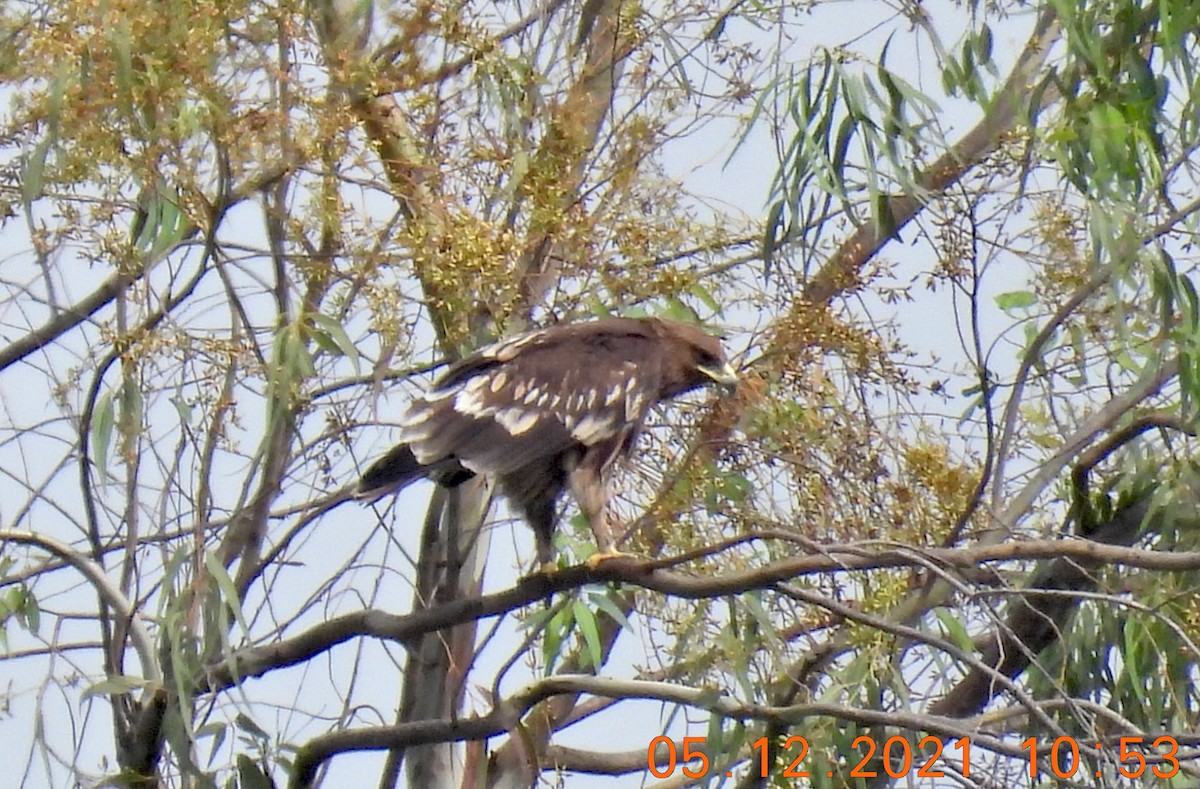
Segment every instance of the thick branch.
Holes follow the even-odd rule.
[[[613,698],[654,700],[702,709],[727,718],[743,721],[761,721],[792,725],[814,718],[823,717],[855,722],[861,725],[890,726],[935,734],[950,740],[970,735],[972,745],[994,752],[1014,756],[1028,755],[1020,746],[988,734],[965,731],[961,721],[914,713],[885,712],[825,703],[807,703],[781,707],[747,703],[709,688],[694,688],[656,682],[568,675],[548,678],[533,683],[497,705],[493,711],[483,716],[442,720],[431,720],[388,726],[371,727],[335,732],[314,738],[297,752],[291,785],[295,789],[309,787],[321,764],[336,755],[349,752],[409,747],[420,744],[485,739],[518,729],[525,714],[537,704],[554,696],[585,694]]]
[[[1092,571],[1098,566],[1091,559],[1059,557],[1041,566],[1028,583],[1029,590],[1013,600],[1004,623],[989,635],[981,650],[984,667],[973,668],[949,693],[928,708],[932,714],[961,718],[973,715],[983,708],[1000,689],[996,681],[996,673],[1013,679],[1023,672],[1041,652],[1061,638],[1079,604],[1077,593],[1093,591],[1097,584]],[[1147,493],[1120,510],[1090,535],[1089,539],[1115,546],[1130,545],[1142,531],[1143,523],[1150,509],[1151,495]]]
[[[925,206],[925,194],[937,195],[960,180],[998,147],[1005,134],[1013,129],[1027,104],[1032,79],[1044,63],[1059,32],[1053,7],[1047,6],[1006,81],[993,100],[983,119],[918,177],[918,193],[893,196],[889,200],[892,223],[886,228],[877,222],[864,224],[840,245],[837,252],[806,286],[803,292],[803,302],[809,304],[826,304],[838,295],[855,286],[863,266]]]
[[[582,564],[547,576],[539,575],[526,578],[508,590],[475,598],[456,600],[401,616],[371,609],[330,619],[294,637],[268,645],[244,649],[235,654],[233,665],[223,662],[210,667],[204,689],[211,691],[227,688],[240,677],[258,676],[273,669],[297,664],[355,637],[369,637],[405,642],[425,634],[478,619],[496,616],[543,600],[549,595],[595,583],[618,582],[688,599],[714,598],[763,588],[804,575],[842,571],[858,571],[902,567],[923,567],[932,562],[948,568],[968,569],[989,562],[1066,557],[1097,566],[1107,564],[1180,572],[1200,569],[1200,552],[1165,552],[1130,548],[1077,539],[1054,539],[952,549],[938,548],[829,546],[822,555],[791,558],[746,571],[714,576],[695,576],[663,570],[646,570],[647,563],[617,559],[602,563],[594,571]]]
[[[551,743],[546,748],[544,754],[547,769],[562,770],[568,772],[615,776],[645,771],[648,763],[648,747],[618,752],[602,751],[591,748],[575,748]],[[663,768],[668,765],[668,751],[665,746],[656,750],[656,764]],[[717,756],[711,749],[703,747],[707,744],[702,742],[699,749],[712,759]],[[684,746],[680,740],[674,740],[675,753],[681,753]]]
[[[105,281],[100,287],[74,305],[63,310],[41,326],[32,330],[0,351],[0,371],[54,342],[59,337],[77,326],[110,302],[144,273],[144,267],[128,272],[118,272]]]

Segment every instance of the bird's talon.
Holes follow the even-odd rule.
[[[594,553],[585,560],[585,564],[590,570],[594,570],[598,568],[600,564],[606,561],[617,559],[636,559],[636,555],[612,549],[605,551]]]
[[[522,576],[523,579],[544,578],[548,578],[560,572],[560,567],[556,561],[546,561],[539,564]]]

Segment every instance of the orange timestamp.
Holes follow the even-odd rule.
[[[681,755],[677,751],[673,738],[661,735],[650,741],[647,754],[649,770],[656,778],[666,778],[673,774],[677,766],[683,762],[682,772],[686,777],[696,779],[706,776],[710,768],[709,756],[702,750],[706,737],[684,737]],[[912,744],[908,739],[898,736],[890,737],[880,746],[875,739],[867,736],[859,736],[853,740],[852,746],[860,758],[850,771],[849,778],[876,778],[878,772],[868,768],[881,746],[885,772],[891,777],[900,778],[909,774],[914,764],[914,752]],[[919,741],[917,778],[945,778],[945,772],[934,767],[943,756],[943,740],[930,734]],[[803,736],[790,736],[782,743],[788,757],[795,756],[781,773],[783,778],[808,778],[814,765],[805,763],[809,750],[809,742]],[[768,739],[764,736],[751,743],[751,749],[758,757],[759,777],[768,779]],[[970,740],[964,736],[952,744],[950,748],[961,752],[962,776],[969,776],[970,752]],[[667,757],[664,763],[655,759],[658,745],[666,745]],[[927,746],[932,746],[932,753],[926,753]],[[829,770],[827,774],[832,777],[833,771]],[[865,752],[859,750],[865,745]]]
[[[915,765],[917,778],[943,778],[946,773],[937,767],[947,745],[957,753],[956,772],[964,777],[970,777],[971,745],[969,736],[951,742],[930,734],[922,738],[915,749],[909,739],[899,736],[890,737],[881,744],[873,738],[863,735],[852,741],[858,760],[850,769],[849,778],[877,778],[879,773],[872,767],[881,766],[888,776],[897,779],[907,776]],[[1120,737],[1115,743],[1117,770],[1123,777],[1136,779],[1147,776],[1147,771],[1157,778],[1168,779],[1179,773],[1178,742],[1172,736],[1159,736],[1150,743],[1155,752],[1151,760],[1144,754],[1146,737]],[[660,779],[669,778],[680,766],[685,777],[695,779],[705,778],[712,766],[709,757],[704,751],[706,737],[684,737],[680,751],[672,738],[661,735],[651,740],[647,750],[648,767],[651,774]],[[1081,766],[1081,745],[1075,738],[1057,737],[1049,747],[1039,747],[1037,738],[1029,737],[1020,746],[1028,755],[1028,775],[1039,778],[1039,770],[1046,769],[1061,780],[1075,777]],[[804,769],[809,750],[809,742],[803,736],[790,736],[782,743],[788,757],[795,756],[780,774],[785,778],[811,778],[810,769]],[[764,736],[751,743],[751,752],[757,755],[759,777],[768,779],[768,739]],[[1114,747],[1113,743],[1095,742],[1096,751]],[[660,745],[666,748],[665,759],[656,758]],[[883,757],[880,765],[872,764],[878,752]],[[834,771],[828,768],[827,775],[833,777]]]
[[[1115,741],[1117,770],[1121,776],[1133,779],[1148,777],[1147,772],[1160,779],[1171,779],[1181,770],[1178,756],[1179,744],[1174,736],[1164,735],[1151,740],[1151,746],[1155,751],[1153,764],[1144,753],[1146,738],[1139,736],[1120,737]],[[1039,748],[1037,738],[1031,737],[1021,742],[1021,749],[1028,753],[1029,777],[1039,777],[1039,753],[1048,756],[1046,765],[1052,774],[1061,779],[1068,779],[1076,776],[1081,766],[1081,743],[1073,737],[1061,736],[1054,740],[1049,749]],[[1099,754],[1106,748],[1113,749],[1114,743],[1097,741],[1090,744]],[[1101,771],[1096,771],[1096,777],[1101,776]],[[1160,748],[1166,751],[1159,753]]]

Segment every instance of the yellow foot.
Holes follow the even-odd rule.
[[[586,559],[585,564],[589,569],[594,570],[603,562],[615,559],[634,559],[638,558],[636,555],[619,551],[611,548],[610,550],[594,553]]]
[[[538,565],[522,577],[531,579],[541,577],[543,578],[551,576],[560,572],[560,568],[556,561],[547,561]]]

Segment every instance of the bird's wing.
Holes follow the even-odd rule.
[[[657,401],[661,384],[659,349],[653,338],[638,335],[610,333],[572,334],[557,338],[550,331],[533,333],[493,345],[465,360],[414,402],[402,425],[401,440],[409,444],[421,463],[433,463],[448,457],[457,458],[465,467],[480,473],[508,473],[578,445],[591,446],[640,426],[649,408]]]

